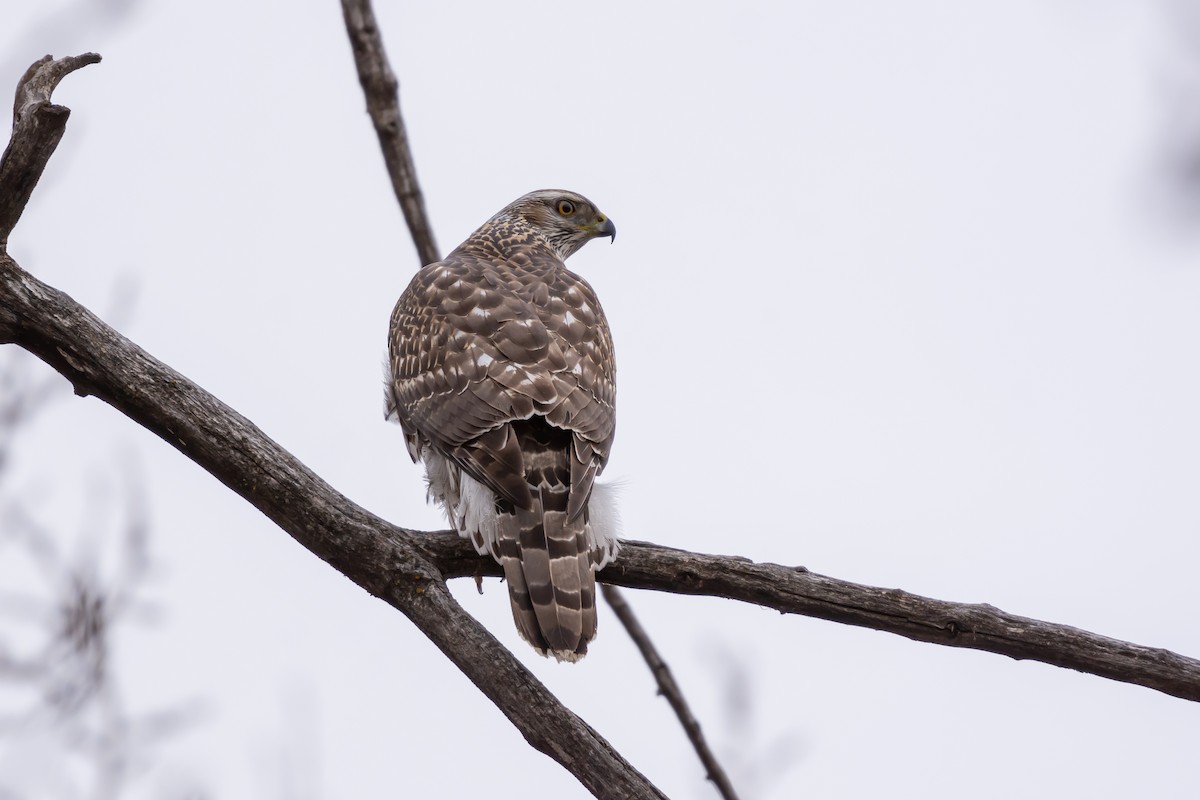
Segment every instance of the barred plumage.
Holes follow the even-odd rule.
[[[594,572],[616,555],[615,510],[607,493],[594,483],[608,459],[615,429],[615,365],[608,323],[592,288],[562,262],[592,238],[615,235],[615,226],[584,197],[568,191],[546,190],[525,195],[495,215],[446,258],[421,268],[399,300],[391,318],[386,413],[401,423],[411,457],[425,462],[430,497],[443,506],[453,527],[482,553],[489,553],[503,566],[518,632],[542,654],[573,662],[584,655],[596,629]]]

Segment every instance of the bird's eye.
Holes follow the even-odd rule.
[[[563,216],[569,216],[573,214],[576,209],[574,204],[567,200],[560,200],[557,205],[557,211]]]

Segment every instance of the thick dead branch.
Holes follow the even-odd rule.
[[[99,397],[171,444],[255,506],[304,546],[363,588],[401,611],[506,715],[531,745],[562,764],[595,795],[655,799],[663,795],[590,727],[565,707],[453,599],[436,566],[415,545],[414,535],[373,516],[341,495],[245,418],[117,333],[65,294],[34,279],[5,254],[0,254],[0,341],[12,341],[39,357],[70,380],[77,394]],[[7,163],[35,150],[21,144],[10,146],[0,174],[41,174],[36,162]]]
[[[659,693],[667,699],[684,729],[706,771],[708,780],[713,783],[724,800],[737,800],[737,795],[727,775],[709,747],[701,729],[672,673],[619,589],[612,584],[602,584],[601,589],[606,600],[638,648],[651,671],[659,688]]]
[[[1165,650],[1125,642],[1064,625],[1013,615],[987,604],[963,604],[928,598],[902,591],[857,584],[813,573],[804,568],[753,562],[741,557],[698,554],[635,541],[623,542],[619,559],[598,575],[601,581],[622,586],[684,594],[724,597],[791,613],[889,632],[919,641],[980,650],[1044,663],[1151,688],[1186,700],[1200,701],[1200,661]],[[418,540],[445,577],[500,576],[499,568],[490,566],[451,531],[426,534]]]
[[[0,253],[5,252],[9,235],[23,212],[35,186],[63,135],[70,112],[68,108],[51,103],[51,93],[66,75],[86,65],[99,62],[102,58],[93,52],[55,61],[48,55],[32,65],[19,82],[14,102],[12,138],[0,162]]]
[[[345,21],[367,107],[377,134],[394,191],[404,214],[422,265],[441,259],[425,212],[423,196],[416,177],[415,167],[409,148],[406,130],[399,108],[398,83],[386,57],[382,40],[371,4],[366,0],[342,0]]]

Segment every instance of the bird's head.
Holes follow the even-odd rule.
[[[564,190],[539,190],[525,195],[512,203],[499,213],[496,217],[506,217],[526,223],[553,248],[561,259],[565,260],[593,238],[606,236],[615,241],[616,226],[586,198],[576,193]]]

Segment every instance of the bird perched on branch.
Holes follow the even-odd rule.
[[[401,423],[410,457],[425,464],[429,498],[443,507],[452,526],[482,554],[489,553],[502,565],[518,632],[541,654],[572,662],[582,657],[596,632],[595,573],[617,555],[616,516],[610,493],[595,481],[609,458],[615,427],[615,366],[610,329],[592,287],[563,263],[593,237],[615,237],[615,225],[586,198],[570,191],[542,190],[520,197],[486,222],[446,258],[421,268],[400,298],[390,320],[386,414]]]

